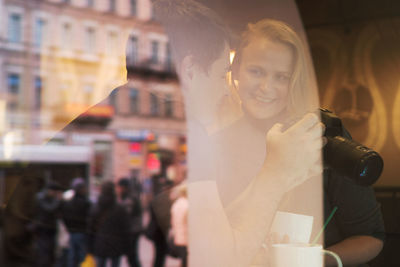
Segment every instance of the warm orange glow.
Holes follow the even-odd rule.
[[[234,63],[233,62],[233,60],[235,56],[235,50],[231,50],[230,53],[230,64]]]
[[[111,118],[114,114],[114,110],[113,106],[107,105],[97,105],[92,107],[83,113],[84,116],[88,116],[101,117]]]

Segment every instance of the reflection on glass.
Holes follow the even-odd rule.
[[[139,234],[143,229],[141,222],[142,211],[149,206],[157,186],[163,182],[178,183],[184,179],[184,170],[186,163],[186,152],[183,148],[186,132],[182,99],[177,78],[171,67],[173,63],[168,47],[168,39],[161,25],[155,22],[149,23],[153,15],[151,1],[70,1],[58,0],[24,1],[0,1],[0,16],[5,22],[0,28],[0,80],[4,86],[0,103],[0,202],[2,211],[7,210],[6,222],[0,228],[0,236],[6,236],[4,246],[8,257],[0,260],[1,266],[20,265],[35,266],[39,264],[46,266],[68,262],[66,249],[71,245],[62,241],[65,236],[70,236],[70,242],[78,243],[81,237],[73,234],[62,205],[79,196],[97,203],[101,190],[101,183],[108,181],[116,183],[127,179],[129,187],[129,198],[136,201],[133,207],[128,204],[127,211],[134,212],[131,227],[127,227],[122,238],[129,237],[129,242],[137,242]],[[42,216],[47,197],[52,208],[47,222]],[[122,204],[125,195],[118,186],[115,190],[115,195]],[[76,263],[82,261],[81,253],[70,252]],[[83,179],[87,192],[80,191],[78,178]],[[89,212],[76,216],[89,221]],[[172,166],[176,171],[167,177],[167,169]],[[130,260],[135,261],[138,251],[133,251]],[[55,254],[56,244],[61,247],[60,254]],[[49,236],[42,236],[42,231],[48,231]],[[1,262],[6,259],[10,260],[10,264]]]
[[[0,81],[4,86],[0,101],[0,204],[6,215],[0,228],[11,264],[0,262],[1,266],[26,266],[81,263],[87,253],[85,234],[92,234],[93,258],[100,263],[111,257],[115,263],[128,261],[132,265],[151,256],[138,257],[138,247],[158,239],[151,227],[159,225],[160,242],[156,243],[155,262],[164,262],[166,255],[163,251],[170,221],[170,208],[174,206],[174,226],[179,221],[184,227],[178,243],[178,258],[174,261],[167,257],[166,266],[188,261],[194,266],[248,266],[252,264],[266,265],[271,234],[269,230],[277,210],[313,216],[314,229],[320,230],[322,222],[322,189],[317,160],[321,143],[318,119],[310,114],[319,104],[307,50],[303,47],[301,25],[294,1],[280,1],[274,8],[267,5],[253,6],[244,1],[206,1],[178,0],[132,1],[98,0],[76,1],[56,0],[40,1],[0,0],[0,16],[5,21],[0,27]],[[187,175],[190,211],[173,204],[183,192],[171,188],[186,180]],[[99,229],[105,226],[107,233],[120,241],[104,248],[108,240]],[[71,204],[77,202],[86,207],[80,211],[70,212]],[[107,227],[96,220],[98,214],[107,218]],[[125,242],[131,244],[129,254],[120,245]],[[252,25],[241,35],[249,21],[258,22]],[[189,244],[191,252],[189,260],[187,252]],[[271,14],[276,18],[263,20]],[[148,238],[139,237],[144,231]],[[152,262],[141,262],[145,266]]]

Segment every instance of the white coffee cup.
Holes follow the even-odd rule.
[[[321,245],[318,244],[314,245],[302,243],[293,243],[289,244],[272,244],[271,249],[270,267],[323,267],[323,255],[325,254],[334,257],[337,263],[337,266],[342,267],[342,263],[338,255],[330,251],[324,250]]]
[[[287,235],[290,243],[309,243],[312,230],[313,222],[313,217],[305,215],[286,212],[277,211],[276,213],[270,230],[271,234],[277,234],[281,239]]]

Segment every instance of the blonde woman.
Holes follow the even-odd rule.
[[[265,150],[265,134],[278,123],[288,127],[308,112],[317,111],[318,97],[311,64],[301,39],[288,25],[280,21],[265,19],[254,24],[250,24],[243,35],[234,60],[232,77],[240,99],[243,117],[225,130],[221,142],[224,151],[229,150],[225,171],[220,182],[219,189],[230,188],[220,193],[221,197],[232,217],[237,216],[234,198],[252,182],[252,178],[262,166],[265,158],[271,156],[268,146]],[[325,172],[324,181],[320,175],[313,176],[305,183],[289,191],[280,204],[279,209],[314,216],[314,224],[317,231],[322,227],[323,209],[327,216],[336,205],[338,210],[325,232],[325,245],[341,257],[344,265],[357,265],[365,263],[375,257],[382,248],[384,233],[383,224],[379,206],[376,201],[371,188],[357,186],[344,177],[340,177],[332,169]],[[238,164],[241,168],[229,168]],[[328,266],[334,263],[326,259]],[[263,261],[262,256],[255,261]],[[316,142],[321,141],[318,135]]]

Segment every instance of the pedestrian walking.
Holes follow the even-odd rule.
[[[118,198],[118,203],[123,206],[129,215],[129,242],[126,254],[128,258],[128,261],[131,267],[139,267],[141,266],[139,258],[138,249],[138,243],[140,235],[142,231],[142,210],[140,198],[139,193],[134,190],[138,187],[133,187],[130,182],[128,178],[121,178],[118,182],[117,186]]]
[[[83,178],[77,178],[73,179],[71,186],[73,193],[72,199],[62,202],[62,217],[69,234],[68,264],[67,267],[78,267],[84,261],[87,251],[87,231],[90,206],[90,202],[87,196],[87,186]]]
[[[124,207],[118,204],[114,184],[108,181],[102,184],[101,191],[97,202],[91,212],[89,218],[90,244],[90,252],[92,252],[96,259],[97,267],[105,267],[107,260],[111,259],[111,267],[119,267],[121,257],[127,250],[129,239],[129,216]]]

